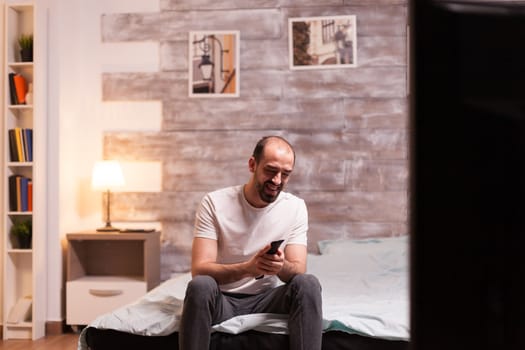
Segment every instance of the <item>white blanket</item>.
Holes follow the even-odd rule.
[[[323,289],[323,313],[324,331],[336,330],[386,339],[405,340],[409,339],[408,262],[408,243],[406,237],[349,241],[324,241],[319,243],[322,255],[308,255],[308,272],[318,277]],[[135,302],[97,318],[88,326],[103,329],[113,329],[140,335],[168,335],[178,330],[185,289],[191,277],[188,273],[166,281]],[[271,333],[287,334],[287,316],[276,314],[254,314],[235,317],[213,327],[214,331],[236,334],[249,330],[254,330]],[[79,338],[78,350],[87,350],[84,328]]]

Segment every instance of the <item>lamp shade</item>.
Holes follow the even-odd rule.
[[[115,161],[108,160],[95,163],[92,174],[92,188],[95,189],[108,190],[116,187],[120,187],[124,185],[124,179],[122,171],[119,162]]]
[[[203,54],[199,66],[200,69],[202,74],[203,80],[211,80],[212,73],[213,63],[210,59],[210,56],[206,54]]]

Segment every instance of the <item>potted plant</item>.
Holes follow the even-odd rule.
[[[23,220],[14,222],[10,230],[11,235],[16,241],[18,248],[23,249],[27,249],[31,248],[32,234],[32,220],[30,219]]]
[[[33,61],[33,34],[22,34],[18,39],[18,43],[20,47],[21,60],[24,62],[29,62]]]

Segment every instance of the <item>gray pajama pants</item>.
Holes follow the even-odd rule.
[[[209,350],[211,326],[238,315],[257,313],[289,314],[288,324],[289,332],[290,350],[320,350],[322,338],[322,310],[321,287],[319,282],[315,276],[307,274],[299,274],[286,284],[257,295],[232,295],[221,292],[215,280],[208,276],[195,276],[187,287],[179,333],[179,350]]]

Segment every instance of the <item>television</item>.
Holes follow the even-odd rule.
[[[411,312],[411,345],[415,350],[494,349],[525,349],[525,57],[525,2],[449,1],[415,0],[410,3],[410,150]]]

